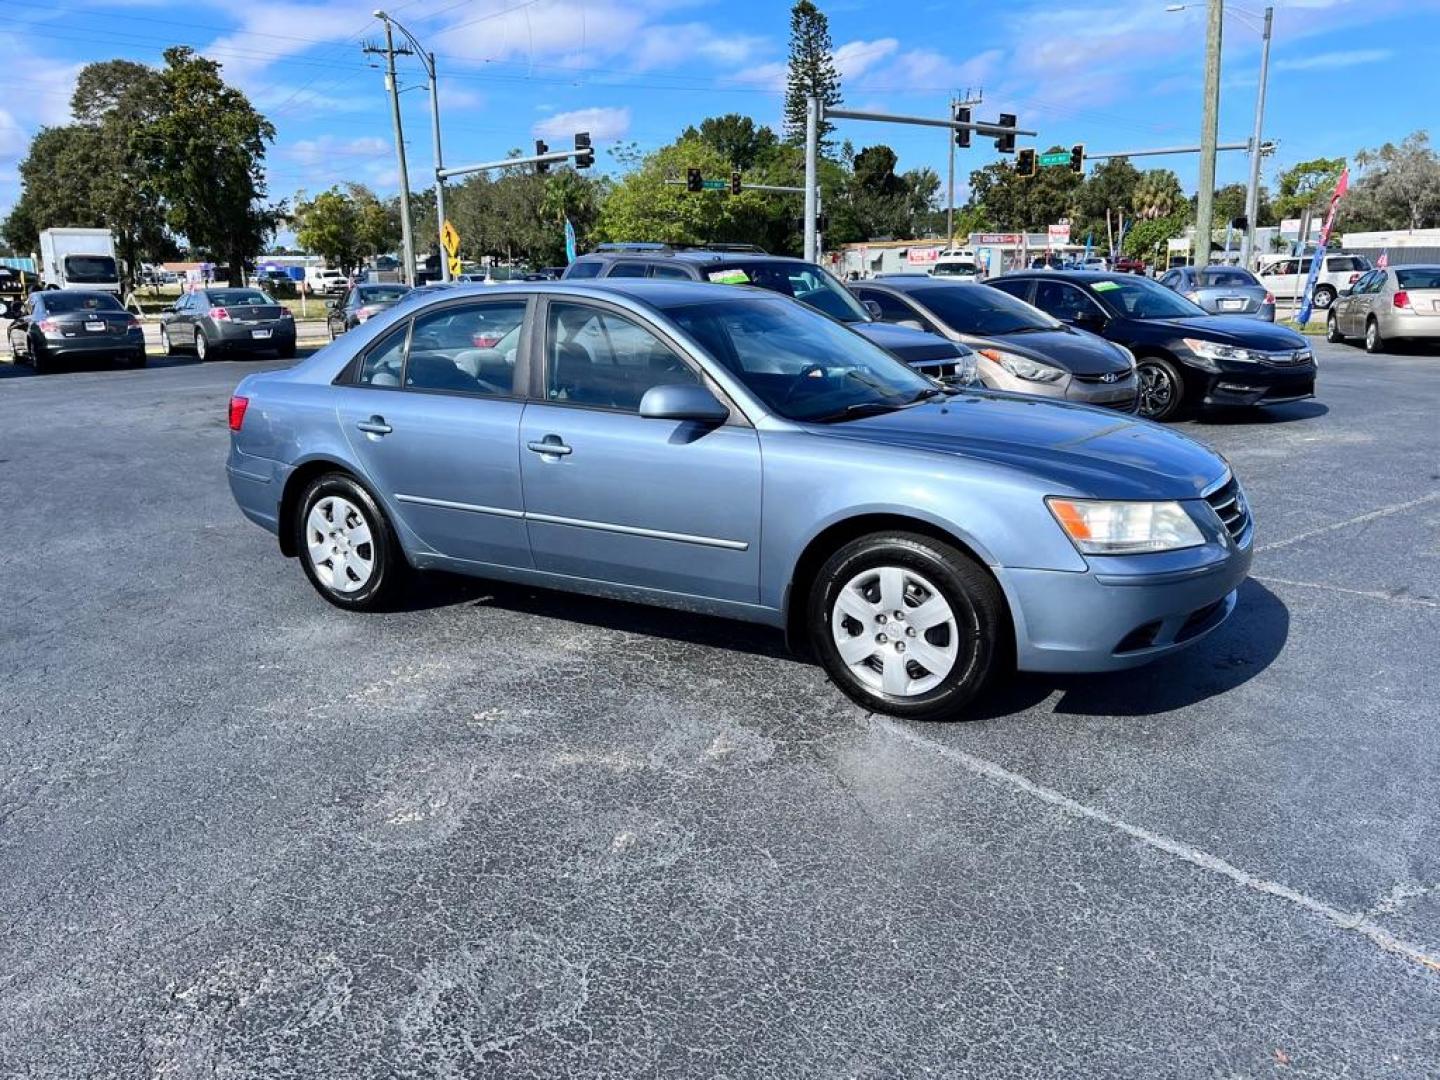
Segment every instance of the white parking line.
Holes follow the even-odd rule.
[[[1341,929],[1359,934],[1383,950],[1423,965],[1433,971],[1440,972],[1440,958],[1390,933],[1364,913],[1345,912],[1283,884],[1258,877],[1215,855],[1127,822],[1103,810],[1087,806],[1067,796],[990,761],[925,737],[899,722],[877,716],[872,718],[877,727],[922,749],[927,750],[977,776],[1032,797],[1075,816],[1087,819],[1213,874],[1220,875],[1245,888],[1283,900]]]
[[[1324,583],[1297,581],[1267,576],[1251,575],[1252,579],[1268,584],[1277,584],[1283,586],[1309,588],[1401,604],[1440,609],[1440,601],[1425,598],[1402,595],[1394,595],[1382,591],[1353,589]]]
[[[1286,539],[1260,545],[1255,548],[1256,553],[1277,549],[1354,525],[1399,513],[1417,506],[1440,500],[1440,491],[1402,503],[1379,509],[1348,519],[1306,531]]]

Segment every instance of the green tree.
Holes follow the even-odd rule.
[[[1297,218],[1307,209],[1316,212],[1324,209],[1345,166],[1344,158],[1317,158],[1299,164],[1280,173],[1278,180],[1278,192],[1274,202],[1274,214],[1280,218]]]
[[[1171,170],[1153,169],[1141,174],[1132,192],[1131,208],[1134,215],[1143,220],[1155,220],[1169,217],[1185,203],[1184,194],[1177,176]]]
[[[733,113],[707,118],[697,127],[688,126],[681,135],[682,139],[699,141],[713,148],[736,169],[743,172],[752,169],[777,146],[779,141],[775,133],[768,127],[756,124],[752,118]]]
[[[1108,243],[1107,237],[1120,226],[1120,215],[1130,216],[1134,190],[1142,175],[1126,158],[1114,158],[1103,161],[1093,168],[1075,193],[1075,213],[1072,219],[1072,237],[1083,239],[1086,234],[1093,234],[1097,246],[1104,248]],[[1107,213],[1109,229],[1107,234]]]
[[[1375,150],[1362,150],[1355,155],[1356,166],[1364,172],[1341,207],[1347,229],[1420,229],[1440,226],[1440,157],[1430,145],[1428,132],[1416,131],[1399,144],[1387,143]]]
[[[344,188],[334,187],[309,199],[298,195],[292,217],[298,242],[306,251],[323,256],[327,263],[348,273],[362,263],[365,258],[395,250],[400,240],[398,205],[381,202],[367,187],[348,183]]]
[[[839,76],[834,65],[832,43],[827,18],[811,0],[797,0],[791,11],[790,43],[784,113],[784,131],[787,142],[803,146],[806,138],[807,98],[815,95],[826,108],[836,106],[842,101]],[[817,128],[820,155],[828,156],[831,149],[830,136],[834,129],[831,123],[821,120]]]
[[[1016,231],[1039,230],[1063,217],[1075,218],[1078,199],[1083,180],[1079,175],[1062,168],[1040,168],[1034,177],[1020,177],[1008,162],[996,162],[971,173],[968,209],[981,210],[995,228]],[[1061,147],[1052,147],[1052,151],[1060,151]]]
[[[18,251],[31,252],[38,247],[38,231],[54,227],[107,227],[97,191],[96,179],[107,165],[101,137],[94,128],[78,125],[42,128],[33,139],[26,157],[19,165],[21,193],[3,228],[6,243]]]
[[[193,245],[229,265],[232,285],[243,283],[246,265],[263,246],[283,208],[268,206],[263,168],[267,144],[275,140],[274,126],[254,109],[243,93],[223,83],[219,64],[182,45],[164,51],[165,67],[159,74],[156,118],[145,128],[145,161],[165,202],[169,224]]]

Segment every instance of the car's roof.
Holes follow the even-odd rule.
[[[74,296],[97,296],[110,297],[118,300],[114,293],[104,290],[67,288],[65,289],[49,289],[32,293],[31,295],[42,298],[57,296],[63,297]]]
[[[890,288],[895,291],[921,291],[929,289],[971,289],[975,286],[922,274],[894,274],[892,275],[879,275],[870,281],[850,283],[854,285],[871,285]]]
[[[773,291],[732,285],[719,286],[710,282],[673,279],[617,278],[608,279],[585,278],[575,279],[506,282],[487,285],[476,283],[457,283],[447,288],[432,290],[436,300],[471,296],[484,298],[514,293],[540,293],[557,296],[576,296],[604,299],[620,294],[662,309],[687,303],[761,297],[768,298],[781,296]],[[421,286],[407,294],[407,298],[430,291]]]
[[[699,249],[663,250],[642,249],[638,250],[603,251],[590,252],[579,258],[584,259],[625,260],[664,260],[707,264],[725,262],[751,263],[756,262],[805,262],[800,257],[757,252],[745,252]]]
[[[1027,270],[1004,274],[1002,278],[1019,277],[1033,278],[1040,280],[1055,280],[1068,281],[1078,284],[1087,285],[1107,281],[1122,283],[1132,283],[1138,280],[1136,275],[1121,272],[1075,269],[1063,269],[1040,272]]]

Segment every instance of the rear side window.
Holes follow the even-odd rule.
[[[1326,258],[1326,269],[1334,272],[1357,271],[1363,271],[1371,269],[1368,259],[1360,256],[1330,256]]]
[[[1022,300],[1027,299],[1030,284],[1028,280],[1002,280],[985,282],[986,287],[994,288]]]
[[[527,301],[519,300],[451,305],[415,318],[404,375],[405,388],[507,397],[512,391],[516,361]]]
[[[643,278],[648,275],[649,267],[646,263],[622,261],[614,263],[606,276],[610,278]]]
[[[652,278],[665,279],[692,280],[692,276],[684,269],[676,266],[666,265],[653,265],[651,272]]]
[[[603,264],[597,260],[582,260],[574,263],[568,268],[564,276],[571,279],[582,278],[594,278],[599,276]]]

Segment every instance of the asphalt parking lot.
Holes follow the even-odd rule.
[[[1227,455],[1248,491],[1260,528],[1255,571],[1233,620],[1190,652],[1125,675],[1015,681],[966,723],[911,725],[861,713],[771,634],[740,624],[451,578],[429,581],[402,614],[349,616],[325,605],[269,536],[240,518],[225,487],[226,397],[243,372],[275,362],[154,361],[147,371],[81,371],[42,377],[0,366],[0,1077],[794,1077],[1435,1076],[1440,1064],[1440,353],[1380,356],[1320,343],[1319,400],[1183,425]]]

